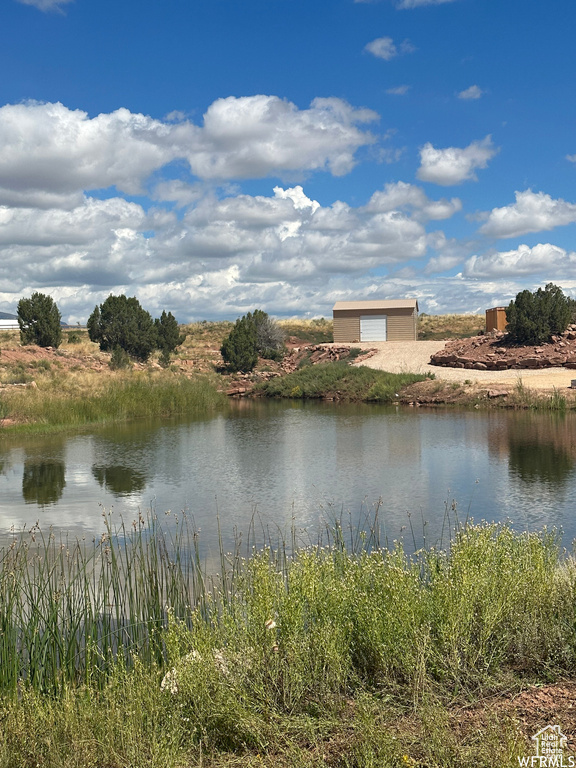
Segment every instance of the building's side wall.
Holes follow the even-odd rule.
[[[333,324],[333,335],[335,343],[351,343],[360,341],[360,317],[358,313],[354,313],[348,310],[334,311]]]
[[[404,309],[387,310],[388,319],[387,330],[388,341],[412,341],[417,339],[417,314],[415,309],[408,308]]]
[[[347,310],[333,310],[334,332],[334,343],[353,343],[360,341],[360,315],[387,315],[387,341],[417,340],[417,313],[415,309],[408,307],[395,309]]]

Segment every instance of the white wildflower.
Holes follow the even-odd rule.
[[[166,690],[172,694],[172,695],[176,695],[178,692],[177,673],[176,669],[172,669],[166,673],[164,677],[161,682],[161,690]]]

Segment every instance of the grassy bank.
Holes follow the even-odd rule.
[[[428,377],[417,374],[396,374],[375,370],[364,366],[352,367],[346,362],[336,362],[304,367],[288,375],[270,380],[259,387],[259,391],[267,397],[306,398],[325,398],[349,401],[366,401],[386,403],[394,402],[400,389],[405,386],[423,380]]]
[[[574,614],[576,571],[572,560],[562,560],[554,534],[517,534],[504,525],[465,526],[456,532],[448,551],[421,551],[409,558],[398,544],[391,551],[375,548],[375,537],[333,528],[324,544],[287,554],[283,547],[253,552],[246,560],[237,552],[222,556],[221,578],[207,580],[194,558],[194,534],[167,541],[158,530],[147,531],[137,524],[118,539],[109,532],[90,552],[49,540],[18,540],[3,555],[0,574],[2,632],[0,636],[0,765],[24,768],[40,765],[71,768],[138,766],[327,766],[355,768],[411,766],[517,766],[516,755],[530,753],[529,736],[507,712],[492,715],[474,704],[484,696],[574,674],[576,654]],[[462,725],[461,712],[469,707],[468,728]]]
[[[55,373],[35,378],[35,387],[11,388],[0,396],[0,414],[3,418],[13,420],[16,427],[28,431],[80,426],[141,418],[167,417],[189,413],[208,412],[224,405],[226,397],[217,391],[215,382],[206,376],[190,378],[176,376],[168,372],[134,372],[110,374],[103,376],[88,372]]]
[[[472,407],[476,409],[523,410],[539,412],[550,412],[563,413],[576,410],[576,391],[568,388],[560,390],[555,388],[550,391],[533,389],[525,385],[520,376],[514,384],[506,383],[494,383],[487,386],[481,382],[467,380],[463,382],[447,381],[442,379],[442,368],[438,374],[440,378],[418,382],[409,385],[400,392],[399,402],[407,404]]]

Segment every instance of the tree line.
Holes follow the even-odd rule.
[[[141,305],[137,298],[123,295],[111,295],[101,304],[96,306],[86,322],[90,340],[99,344],[100,350],[111,353],[111,367],[116,368],[124,367],[131,360],[147,362],[154,351],[160,351],[159,363],[166,367],[169,363],[171,354],[186,339],[172,313],[163,311],[160,317],[155,319]],[[228,369],[233,372],[248,372],[254,369],[259,357],[280,361],[284,354],[284,334],[278,323],[262,310],[257,309],[239,318],[222,344],[221,353]],[[35,291],[30,298],[23,298],[18,302],[17,314],[22,344],[35,344],[42,347],[59,347],[62,341],[61,313],[52,297]]]
[[[100,305],[95,307],[87,322],[88,335],[91,341],[98,343],[101,351],[111,352],[111,367],[122,367],[132,359],[145,363],[154,351],[160,351],[159,363],[165,366],[169,364],[170,356],[184,340],[186,336],[180,333],[179,325],[172,313],[163,311],[160,318],[153,319],[135,297],[129,298],[124,295],[111,295]],[[61,313],[52,297],[35,291],[30,298],[23,298],[18,302],[17,314],[22,344],[35,344],[42,347],[59,347],[62,341]]]

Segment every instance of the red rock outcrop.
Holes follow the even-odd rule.
[[[561,335],[553,336],[549,343],[532,346],[519,346],[507,342],[507,335],[501,332],[495,332],[481,336],[447,342],[444,349],[431,356],[430,364],[447,367],[483,370],[532,369],[554,367],[563,367],[576,370],[576,325],[572,325]]]

